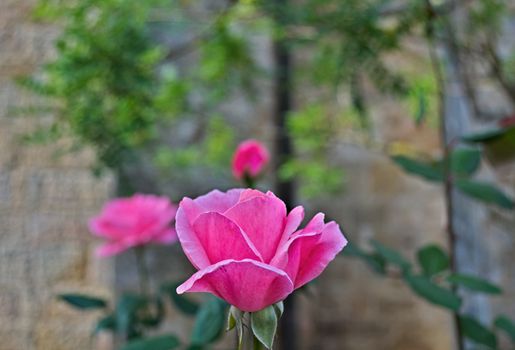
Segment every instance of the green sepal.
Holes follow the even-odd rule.
[[[276,313],[278,321],[280,319],[284,311],[284,305],[283,301],[281,301],[273,305],[274,309]]]
[[[251,313],[251,326],[254,337],[268,349],[271,349],[273,344],[278,324],[278,317],[275,308],[272,304],[271,306],[256,312]]]
[[[226,331],[232,330],[235,326],[238,333],[238,349],[242,349],[243,339],[243,322],[244,312],[240,310],[233,306],[231,306],[228,313],[227,326]]]

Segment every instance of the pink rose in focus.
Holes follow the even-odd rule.
[[[233,175],[238,179],[240,179],[246,174],[252,177],[256,177],[268,163],[269,159],[269,154],[265,146],[257,140],[249,139],[239,144],[233,157],[232,166]]]
[[[89,221],[89,228],[92,233],[107,240],[97,251],[98,255],[103,257],[115,255],[129,248],[150,243],[166,244],[170,244],[176,241],[177,237],[175,229],[171,226],[174,220],[177,209],[176,205],[172,204],[168,198],[151,195],[137,194],[128,198],[120,198],[109,201],[104,206],[100,214]]]
[[[335,221],[325,223],[323,213],[316,214],[304,229],[297,229],[304,217],[304,209],[299,205],[288,214],[284,203],[271,192],[263,193],[257,190],[232,189],[225,193],[216,190],[193,200],[186,197],[180,203],[176,219],[177,233],[183,249],[188,258],[199,271],[177,288],[177,293],[192,292],[209,292],[221,298],[243,311],[254,312],[283,300],[292,292],[317,277],[344,247],[347,242]]]

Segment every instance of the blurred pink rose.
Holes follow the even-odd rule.
[[[92,233],[107,240],[97,251],[98,255],[103,257],[115,255],[129,248],[150,243],[167,244],[174,243],[177,239],[176,231],[172,226],[177,209],[176,205],[172,204],[168,198],[152,195],[137,194],[128,198],[120,198],[109,201],[104,206],[100,214],[89,221],[89,228]]]
[[[177,233],[183,249],[188,258],[199,271],[177,288],[177,293],[192,292],[209,292],[221,298],[243,311],[254,312],[285,299],[290,293],[320,275],[327,265],[343,248],[347,242],[335,221],[324,223],[324,215],[319,213],[302,229],[297,229],[304,217],[304,209],[299,205],[288,214],[284,203],[271,192],[263,193],[257,190],[232,189],[225,193],[216,190],[193,200],[186,197],[180,203],[176,219]]]
[[[233,174],[237,179],[241,179],[246,174],[252,177],[256,177],[268,163],[269,159],[269,154],[265,146],[257,140],[249,139],[239,144],[233,156],[232,167]]]

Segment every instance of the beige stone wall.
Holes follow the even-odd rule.
[[[115,259],[99,260],[92,255],[93,242],[85,226],[86,219],[97,211],[112,192],[113,179],[93,177],[88,168],[94,156],[87,152],[55,158],[55,154],[67,141],[51,146],[31,146],[19,143],[18,136],[35,128],[40,123],[49,123],[50,115],[39,119],[14,117],[11,108],[32,103],[35,98],[18,89],[12,80],[16,75],[33,72],[40,63],[52,55],[52,42],[57,32],[56,28],[31,22],[29,13],[34,0],[0,0],[0,350],[36,350],[100,349],[99,345],[90,343],[90,330],[98,314],[85,314],[72,310],[54,299],[61,292],[86,292],[108,297],[114,292],[137,287],[137,277],[127,266],[134,261],[129,252],[117,259],[117,276],[112,265]],[[452,350],[452,321],[447,313],[414,296],[401,281],[377,277],[362,262],[339,257],[312,287],[309,294],[299,295],[301,350],[373,349],[390,350]],[[361,245],[366,245],[373,238],[400,249],[413,259],[416,248],[431,241],[445,244],[445,212],[441,188],[405,174],[393,165],[383,153],[347,144],[339,144],[335,146],[334,160],[345,167],[348,188],[338,198],[309,203],[307,210],[322,210],[339,222],[349,238]],[[382,100],[374,112],[374,142],[383,145],[400,140],[432,154],[439,153],[438,131],[430,127],[417,128],[392,101]],[[513,260],[513,218],[491,211],[485,221],[485,235],[498,237],[488,241],[494,266],[509,266]],[[151,249],[148,256],[153,281],[187,278],[186,270],[191,268],[178,247],[168,248]],[[506,274],[498,275],[508,295],[495,300],[496,309],[513,314],[514,279]],[[193,321],[172,312],[164,327],[179,333],[186,340]],[[513,167],[498,169],[503,183],[514,188]],[[261,136],[271,134],[260,124]],[[375,105],[380,97],[373,96]],[[226,349],[225,343],[218,348]]]
[[[112,277],[110,263],[97,261],[92,255],[92,241],[85,225],[87,218],[99,208],[111,191],[111,182],[108,178],[100,179],[94,178],[87,167],[94,158],[89,151],[57,158],[56,151],[61,150],[65,143],[49,146],[22,144],[19,139],[21,135],[32,130],[39,124],[49,122],[49,116],[30,118],[14,117],[13,108],[35,102],[33,97],[21,91],[12,81],[15,76],[32,72],[46,58],[52,54],[52,42],[56,34],[56,29],[49,26],[31,23],[30,10],[33,2],[24,0],[0,0],[0,340],[0,350],[44,350],[89,349],[91,324],[99,314],[90,314],[86,317],[56,301],[55,294],[63,292],[89,292],[102,296],[109,296]]]

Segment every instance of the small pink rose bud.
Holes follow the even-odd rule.
[[[253,178],[260,174],[263,169],[269,162],[269,154],[265,146],[257,140],[249,139],[239,144],[234,154],[232,162],[232,171],[235,178],[241,179],[246,175]]]
[[[171,244],[177,240],[176,232],[172,225],[174,221],[177,208],[168,198],[151,195],[137,194],[128,198],[120,198],[109,201],[104,206],[100,214],[89,220],[89,230],[95,235],[104,238],[107,242],[100,247],[97,251],[97,255],[104,257],[115,255],[132,247],[153,243],[164,244]]]

